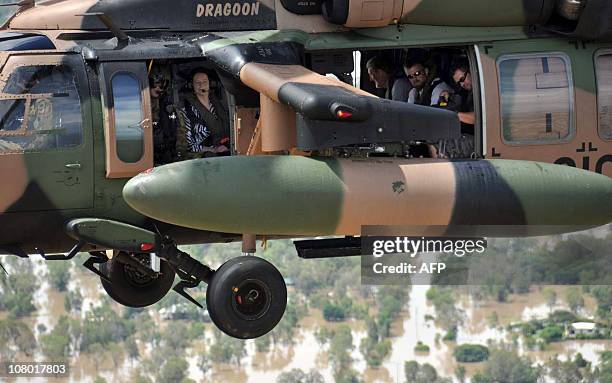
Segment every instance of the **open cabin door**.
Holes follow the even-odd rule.
[[[607,138],[602,134],[601,123],[598,119],[597,87],[594,58],[598,47],[588,44],[574,43],[564,39],[552,40],[534,40],[518,42],[508,41],[482,44],[478,46],[483,91],[484,153],[487,158],[518,159],[563,164],[601,173],[612,176],[612,164],[609,157],[612,133]],[[600,121],[602,109],[602,104],[599,109]]]
[[[37,55],[16,53],[3,57],[3,65],[0,78],[0,176],[3,181],[1,211],[12,212],[80,209],[93,208],[93,174],[94,168],[92,134],[92,121],[90,105],[90,95],[83,62],[79,55],[61,55],[57,54]]]

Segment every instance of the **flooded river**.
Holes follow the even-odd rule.
[[[426,298],[428,285],[417,285],[412,287],[402,312],[393,324],[391,333],[392,350],[379,369],[368,368],[359,348],[360,342],[367,335],[364,321],[352,320],[345,322],[352,329],[353,341],[353,367],[363,378],[365,382],[397,383],[404,382],[404,362],[410,360],[432,364],[442,376],[453,377],[457,364],[452,355],[457,344],[474,343],[486,345],[488,341],[512,342],[512,336],[505,328],[509,323],[544,318],[551,312],[541,289],[535,288],[527,295],[509,295],[509,304],[490,301],[475,302],[468,294],[461,294],[457,306],[464,314],[465,319],[458,329],[456,342],[445,342],[441,340],[446,331],[428,317],[436,317],[435,308]],[[254,340],[245,341],[246,355],[239,365],[216,364],[204,373],[198,366],[199,354],[214,340],[212,325],[207,323],[205,337],[194,342],[186,353],[189,364],[189,377],[198,382],[223,382],[250,383],[273,382],[281,372],[297,368],[307,371],[315,370],[322,374],[326,382],[333,382],[333,375],[327,355],[328,345],[319,345],[314,333],[321,327],[335,328],[342,323],[330,323],[325,321],[320,310],[310,309],[308,315],[301,319],[295,333],[293,345],[273,345],[269,352],[257,352]],[[60,315],[67,314],[64,305],[64,295],[49,286],[45,264],[40,260],[33,259],[33,269],[40,285],[35,294],[37,310],[33,316],[25,320],[32,328],[37,338],[41,335],[39,328],[46,327],[48,331],[54,327]],[[140,364],[123,357],[118,359],[119,366],[114,366],[109,352],[95,358],[89,354],[78,354],[69,361],[72,368],[71,382],[92,381],[97,375],[102,376],[110,382],[131,381],[132,370]],[[569,341],[551,344],[546,351],[532,351],[527,349],[519,337],[519,353],[530,356],[537,363],[543,363],[558,354],[561,359],[572,358],[579,351],[585,359],[595,364],[599,363],[599,352],[612,349],[612,341]],[[79,266],[72,268],[72,279],[67,288],[79,290],[83,296],[83,308],[80,315],[84,316],[94,306],[99,304],[104,293],[96,276]],[[558,301],[552,309],[568,309],[563,300],[565,287],[556,286]],[[590,297],[585,296],[584,316],[593,316],[596,302]],[[418,341],[430,346],[430,353],[418,353],[413,350]],[[151,346],[139,343],[140,350],[144,357],[155,351]],[[480,364],[465,365],[469,376],[483,366]],[[17,379],[18,382],[45,382],[45,379]],[[497,316],[497,324],[491,328],[491,318]],[[159,320],[159,315],[154,316],[162,327],[168,322]],[[42,355],[38,354],[31,359],[42,360]],[[0,313],[0,317],[5,317],[7,313]]]

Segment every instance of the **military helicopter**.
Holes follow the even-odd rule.
[[[253,255],[256,239],[335,236],[340,238],[295,241],[299,256],[310,258],[361,254],[357,240],[363,227],[375,225],[412,227],[418,235],[470,235],[525,236],[571,232],[612,222],[612,51],[612,3],[604,0],[466,0],[458,3],[439,0],[175,0],[53,0],[2,4],[6,20],[0,35],[0,235],[0,252],[23,257],[38,253],[48,260],[69,260],[82,250],[92,254],[84,265],[99,276],[105,290],[114,300],[126,306],[145,307],[158,301],[172,288],[176,274],[181,279],[173,289],[200,306],[185,290],[207,282],[206,306],[214,323],[228,335],[242,339],[259,337],[274,328],[283,315],[287,297],[285,282],[275,266]],[[209,73],[211,95],[215,91],[229,123],[228,155],[156,164],[155,119],[149,79],[154,75],[167,85],[168,105],[179,105],[191,91],[189,74],[199,68]],[[460,84],[436,105],[419,105],[385,98],[368,63],[383,54],[396,69],[386,74],[395,81],[406,75],[400,67],[417,48],[428,55],[442,79]],[[243,252],[214,271],[177,248],[177,244],[243,242]],[[410,154],[413,147],[463,139],[471,140],[470,153],[429,158]],[[463,136],[459,113],[448,106],[450,93],[472,93],[472,134]],[[466,60],[462,72],[447,73],[453,58]],[[166,110],[168,118],[178,118],[172,110]]]

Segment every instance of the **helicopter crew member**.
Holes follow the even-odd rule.
[[[432,78],[430,70],[419,60],[407,59],[403,64],[403,69],[412,88],[409,93],[407,101],[409,103],[427,106],[432,106],[437,105],[441,100],[441,96],[448,93],[451,89],[444,81],[437,77]],[[410,146],[409,155],[416,158],[423,157],[436,157],[437,153],[432,145],[418,143]]]
[[[149,79],[153,125],[154,149],[154,161],[156,165],[160,165],[172,162],[176,155],[176,140],[178,125],[178,120],[175,106],[166,94],[167,82],[163,75],[157,74]]]
[[[396,101],[407,101],[411,86],[409,82],[403,79],[396,80],[394,77],[394,70],[391,64],[382,56],[374,56],[367,61],[366,66],[370,81],[374,82],[376,89],[386,89],[384,98]]]
[[[438,77],[432,78],[430,71],[421,61],[406,61],[403,66],[404,71],[412,87],[408,97],[408,103],[427,106],[438,105],[440,102],[440,97],[446,92],[451,92],[451,87]]]
[[[458,114],[459,118],[462,123],[462,132],[466,130],[472,130],[467,132],[473,134],[474,132],[475,117],[474,108],[472,84],[472,80],[469,65],[466,61],[461,61],[452,66],[451,70],[452,78],[456,85],[462,88],[465,92],[465,97],[462,98],[461,104],[458,110]]]
[[[462,95],[458,92],[451,96],[446,95],[448,102],[447,109],[456,111],[461,124],[461,136],[459,139],[447,140],[440,140],[435,147],[436,153],[433,157],[446,158],[470,158],[474,152],[474,131],[475,117],[471,76],[470,72],[469,63],[465,60],[461,60],[452,65],[450,73],[456,86],[461,89]]]
[[[178,160],[190,159],[204,157],[229,154],[229,127],[226,110],[218,99],[211,91],[211,76],[202,70],[194,71],[192,81],[193,93],[186,96],[184,102],[184,107],[180,110],[181,122],[177,136],[176,148]]]

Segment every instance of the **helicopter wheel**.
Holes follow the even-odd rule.
[[[138,308],[148,306],[156,303],[164,297],[172,287],[175,275],[174,271],[166,261],[160,259],[160,271],[158,277],[153,277],[143,274],[131,265],[121,262],[117,259],[122,254],[118,254],[117,256],[107,262],[100,265],[100,271],[110,277],[111,283],[101,278],[101,282],[104,289],[111,298],[117,302],[125,306]],[[133,255],[146,266],[150,266],[150,254],[143,253]]]
[[[264,259],[253,256],[240,256],[225,262],[214,274],[208,285],[206,299],[207,307],[211,319],[218,328],[230,336],[241,339],[252,339],[266,334],[276,326],[283,316],[287,302],[287,290],[284,280],[277,268]]]

